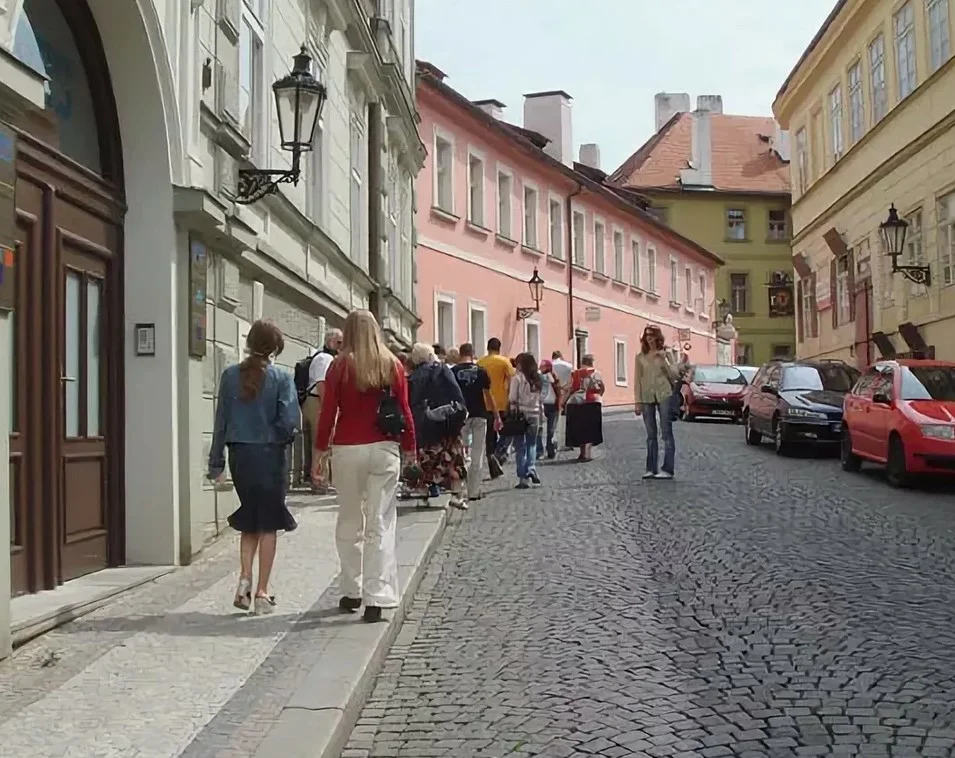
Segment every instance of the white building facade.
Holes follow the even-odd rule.
[[[224,367],[241,358],[245,334],[254,319],[272,319],[284,332],[287,346],[279,362],[289,367],[316,347],[326,326],[338,325],[353,308],[373,308],[395,345],[411,345],[418,324],[414,301],[414,180],[424,160],[414,103],[413,0],[0,0],[0,357],[0,452],[10,464],[0,468],[0,536],[9,529],[11,562],[0,562],[0,656],[9,648],[9,598],[32,594],[110,566],[185,563],[224,528],[225,519],[236,505],[233,492],[213,489],[204,478],[219,376]],[[280,149],[272,82],[286,74],[303,45],[328,93],[312,153],[304,155],[301,179],[248,206],[234,203],[238,168],[288,169],[291,157]]]

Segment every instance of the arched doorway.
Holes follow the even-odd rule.
[[[16,171],[17,241],[17,295],[13,333],[14,383],[10,447],[11,483],[11,579],[13,595],[38,591],[124,560],[123,519],[123,285],[123,166],[117,116],[106,59],[95,23],[84,0],[24,0],[15,27],[13,54],[48,77],[45,111],[27,116],[14,125],[19,135]]]

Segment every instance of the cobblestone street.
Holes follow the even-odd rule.
[[[542,467],[544,489],[522,493],[499,488],[446,533],[343,757],[449,756],[655,756],[955,756],[955,500],[949,491],[892,491],[878,473],[844,474],[835,458],[779,458],[770,450],[745,447],[740,426],[678,424],[678,480],[643,482],[643,427],[629,415],[613,415],[604,423],[608,442],[597,461],[586,466],[564,461]]]

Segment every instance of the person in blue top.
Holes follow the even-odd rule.
[[[221,483],[225,476],[225,449],[229,452],[229,470],[240,505],[228,518],[229,525],[241,534],[239,582],[233,605],[246,612],[253,606],[252,585],[252,565],[257,552],[259,557],[259,576],[254,598],[254,613],[271,613],[275,605],[274,597],[269,594],[269,581],[277,547],[277,531],[292,531],[297,525],[285,502],[288,477],[288,451],[300,422],[300,413],[296,389],[291,374],[275,367],[271,361],[284,349],[284,340],[280,330],[269,322],[257,321],[251,327],[247,337],[247,356],[241,363],[227,367],[220,378],[214,433],[208,464],[208,478]]]

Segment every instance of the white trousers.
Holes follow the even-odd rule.
[[[487,419],[479,417],[469,417],[465,422],[461,435],[462,441],[466,450],[467,476],[467,494],[470,499],[480,496],[486,452]]]
[[[360,445],[333,446],[331,463],[339,504],[336,532],[336,540],[341,566],[341,591],[345,597],[361,598],[365,605],[392,608],[398,606],[399,593],[396,548],[397,506],[396,494],[401,468],[400,448],[397,442],[379,442]]]

